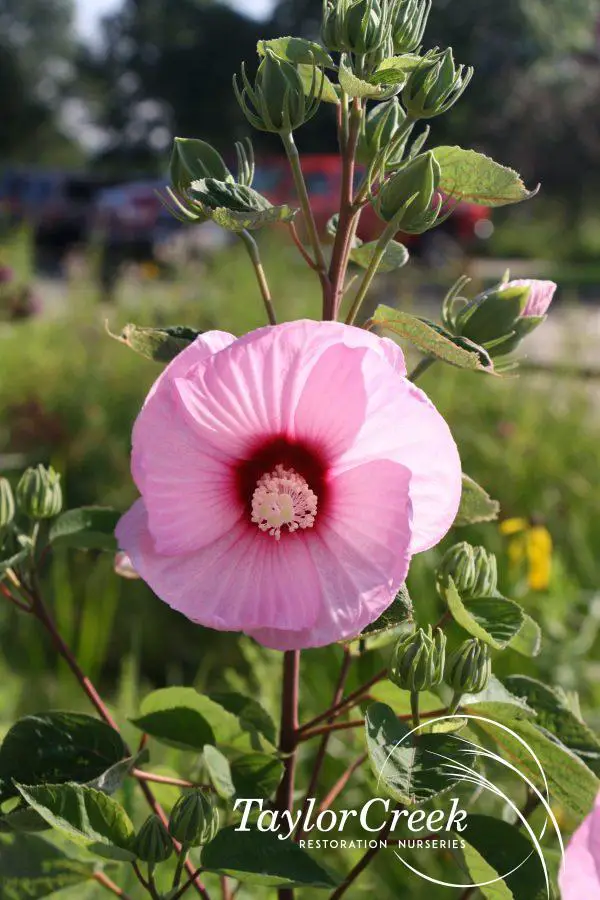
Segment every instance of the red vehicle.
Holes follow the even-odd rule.
[[[412,254],[425,258],[430,264],[440,264],[455,256],[470,252],[479,241],[490,237],[493,231],[489,208],[469,203],[461,202],[446,222],[424,235],[398,235],[398,239],[411,249]],[[338,209],[341,180],[341,160],[337,155],[303,155],[302,164],[314,214],[320,233],[324,233],[328,222]],[[258,163],[254,187],[276,204],[295,203],[295,189],[287,161],[282,157],[274,157]],[[384,226],[370,205],[363,210],[358,235],[365,242],[376,240]]]

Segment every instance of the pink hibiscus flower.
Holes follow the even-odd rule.
[[[600,900],[600,794],[593,810],[574,834],[567,848],[563,865],[559,877],[559,882],[562,900]]]
[[[357,635],[386,609],[405,578],[411,555],[435,545],[453,523],[461,495],[461,466],[448,426],[424,394],[407,380],[403,354],[393,342],[357,328],[331,322],[300,321],[259,329],[239,339],[217,330],[201,336],[171,363],[153,386],[133,430],[132,473],[142,496],[117,525],[117,539],[138,573],[164,601],[194,621],[219,630],[244,631],[271,648],[283,650],[320,646]]]
[[[529,297],[520,318],[540,317],[545,316],[550,306],[557,288],[557,284],[548,280],[519,279],[510,282],[504,285],[505,289],[520,287],[530,287]]]

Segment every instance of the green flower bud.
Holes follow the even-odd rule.
[[[41,464],[36,467],[27,469],[19,481],[16,491],[16,497],[19,508],[29,517],[36,520],[52,518],[60,513],[63,504],[62,491],[60,483],[60,475],[56,473],[52,467],[46,468]]]
[[[411,75],[402,93],[402,99],[407,112],[415,118],[431,118],[442,114],[449,110],[460,97],[470,82],[474,71],[472,67],[456,66],[453,58],[452,49],[448,48],[443,54],[431,54],[423,58],[423,62]]]
[[[497,590],[497,564],[495,556],[487,551],[484,547],[471,545],[466,542],[462,542],[453,546],[446,552],[438,569],[437,575],[439,584],[443,587],[450,575],[462,599],[472,599],[493,596]]]
[[[397,221],[398,229],[408,233],[419,234],[435,225],[441,209],[442,199],[438,192],[441,175],[441,169],[431,151],[417,156],[386,182],[381,189],[375,203],[376,212],[386,222]]]
[[[371,110],[364,121],[362,132],[359,141],[357,155],[359,162],[365,165],[369,165],[381,151],[389,147],[405,124],[406,115],[396,97],[386,102],[377,105]],[[386,165],[390,167],[397,167],[401,163],[409,132],[406,131],[404,138],[400,145],[386,161]]]
[[[446,638],[441,630],[437,628],[433,637],[430,625],[426,632],[421,628],[412,634],[399,641],[395,648],[390,666],[389,675],[390,680],[399,687],[405,690],[418,691],[428,690],[441,682],[444,670]]]
[[[135,839],[133,849],[137,857],[152,866],[167,861],[173,853],[173,844],[168,831],[158,816],[153,815],[148,818],[141,828]]]
[[[13,520],[15,512],[15,505],[14,498],[11,486],[9,482],[6,478],[0,476],[0,530],[9,525]]]
[[[183,845],[187,847],[197,847],[209,843],[215,836],[219,828],[219,814],[211,796],[198,789],[181,796],[175,805],[172,811],[169,824],[169,831],[172,836]]]
[[[444,677],[445,682],[457,693],[479,693],[484,690],[488,683],[491,673],[491,663],[489,646],[475,637],[466,641],[448,657],[445,668]]]
[[[489,350],[492,355],[505,355],[515,349],[525,335],[520,333],[522,324],[528,325],[528,320],[522,317],[530,296],[530,287],[522,285],[514,286],[508,285],[485,292],[461,308],[456,315],[455,322],[456,333],[466,337],[480,345],[484,345],[490,342],[501,341]],[[539,318],[536,318],[535,325],[539,324]]]
[[[375,52],[386,42],[389,32],[389,17],[382,7],[380,0],[325,0],[323,12],[322,41],[329,50],[358,54],[363,56]]]
[[[234,90],[243,112],[250,123],[259,130],[276,133],[288,132],[298,128],[314,116],[320,104],[322,86],[324,81],[322,71],[315,65],[311,84],[306,91],[296,65],[278,57],[270,49],[266,49],[256,75],[254,86],[250,83],[243,65],[242,70],[243,89],[239,88],[236,77],[234,77]]]
[[[225,182],[233,182],[234,178],[218,152],[209,144],[201,140],[175,137],[170,164],[170,177],[172,186],[178,191],[185,192],[193,181],[208,178],[212,178]]]
[[[432,0],[401,0],[394,12],[394,17],[392,22],[393,36],[393,52],[399,55],[413,52],[420,46],[430,13]]]

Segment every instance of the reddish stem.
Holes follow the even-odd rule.
[[[122,898],[122,900],[129,900],[129,897],[124,890],[117,885],[107,876],[102,872],[95,872],[93,876],[94,880],[116,896]]]
[[[386,678],[388,673],[387,666],[361,686],[338,703],[333,705],[328,709],[302,726],[299,731],[299,736],[302,741],[303,734],[322,722],[335,719],[345,711],[351,708],[361,701],[373,686]]]
[[[213,791],[212,785],[201,784],[182,779],[175,778],[168,776],[162,776],[154,773],[146,772],[136,768],[132,770],[131,775],[139,781],[154,783],[184,788],[197,788],[208,791]]]
[[[284,652],[280,737],[279,748],[284,761],[284,774],[276,795],[276,808],[282,812],[286,810],[292,811],[296,766],[296,761],[298,741],[298,719],[300,650]],[[278,894],[279,900],[293,900],[294,896],[293,888],[280,888]]]
[[[315,737],[322,736],[324,739],[329,737],[333,732],[350,730],[364,726],[365,719],[357,719],[341,723],[337,723],[329,724],[305,731],[303,731],[300,740],[303,742]]]

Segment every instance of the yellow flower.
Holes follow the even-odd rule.
[[[531,591],[542,591],[548,589],[551,577],[553,544],[551,535],[545,526],[539,524],[535,524],[524,518],[513,518],[506,520],[500,524],[500,532],[509,537],[508,552],[509,562],[512,570],[517,571],[527,565],[527,581]]]

